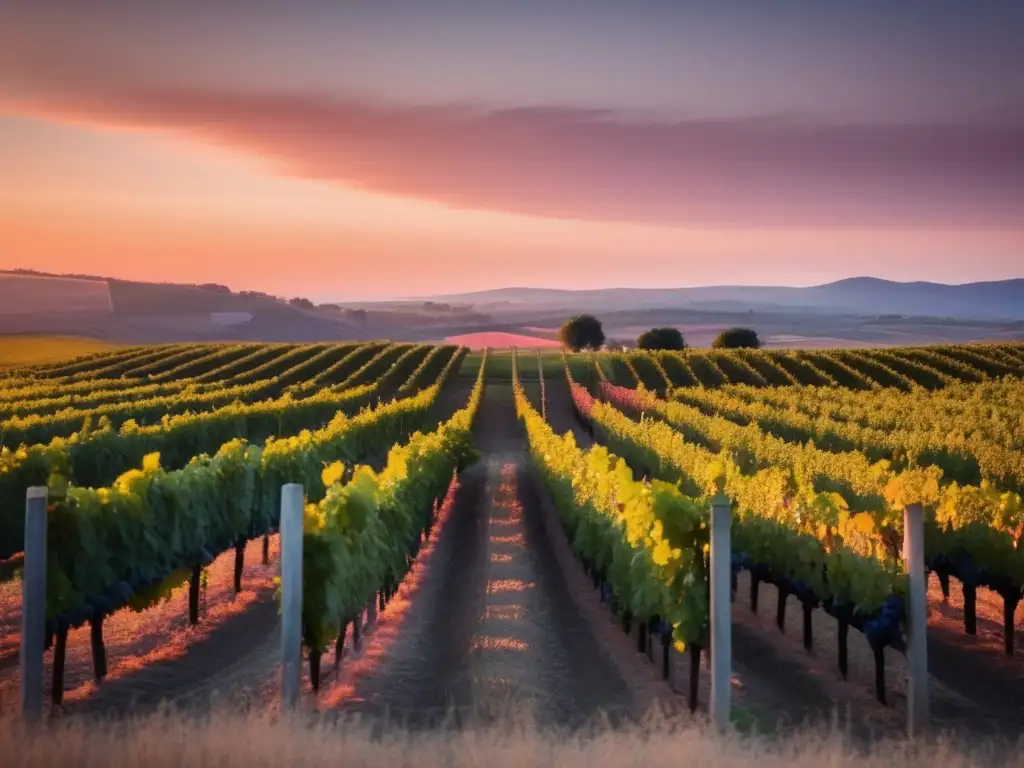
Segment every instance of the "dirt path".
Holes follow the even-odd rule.
[[[837,670],[838,631],[836,621],[820,610],[812,612],[813,647],[810,653],[803,648],[800,604],[793,596],[787,600],[785,634],[774,624],[779,592],[771,585],[761,584],[757,615],[750,611],[748,574],[740,574],[734,612],[734,636],[740,626],[770,645],[778,657],[788,659],[794,674],[816,679],[841,709],[849,709],[864,728],[897,734],[905,729],[907,665],[905,655],[887,647],[885,653],[887,705],[881,705],[874,697],[874,662],[871,648],[861,633],[850,630],[848,640],[848,677],[844,681]],[[932,727],[970,739],[992,736],[1019,737],[1024,731],[1024,710],[1015,702],[1021,690],[1020,660],[1004,658],[985,648],[986,639],[957,636],[960,626],[943,626],[937,611],[929,610],[929,690]]]
[[[1024,634],[1024,603],[1018,606],[1016,613],[1016,647],[1014,656],[1008,658],[1004,652],[1004,635],[1002,622],[1003,602],[1000,596],[986,588],[977,590],[977,635],[972,637],[964,632],[962,587],[952,579],[949,600],[944,602],[937,577],[932,574],[929,584],[929,613],[928,617],[929,665],[933,677],[942,685],[972,705],[966,719],[975,729],[996,730],[1013,734],[1024,734],[1024,708],[1017,704],[1024,689],[1024,648],[1019,641]]]
[[[614,721],[633,714],[634,703],[625,683],[594,641],[593,632],[574,603],[548,535],[538,490],[521,451],[488,453],[487,461],[487,582],[484,609],[471,649],[475,701],[481,709],[497,713],[509,708],[526,711],[540,722],[568,726],[579,726],[606,712]]]
[[[321,707],[335,706],[345,714],[357,714],[403,724],[412,728],[432,728],[454,717],[457,722],[464,720],[471,712],[472,696],[467,654],[483,598],[483,559],[485,530],[480,512],[486,479],[480,463],[462,473],[451,504],[441,513],[433,546],[422,550],[400,596],[389,605],[368,637],[365,649],[342,662],[342,674],[322,696]]]
[[[548,422],[556,433],[563,435],[568,432],[572,432],[578,446],[585,448],[589,447],[593,442],[575,415],[570,388],[563,372],[560,368],[554,371],[545,371],[545,377],[546,413]]]
[[[576,606],[551,543],[544,505],[527,462],[525,439],[516,417],[509,384],[488,384],[474,430],[482,459],[464,472],[435,549],[419,578],[418,590],[399,631],[375,658],[373,673],[363,675],[342,695],[331,694],[343,712],[382,716],[411,725],[431,726],[443,721],[490,720],[511,712],[529,715],[550,726],[579,726],[603,712],[620,719],[637,712],[635,697],[594,637],[594,629]]]
[[[264,636],[275,633],[276,607],[273,598],[277,556],[277,538],[272,536],[269,565],[261,564],[262,539],[250,542],[247,548],[242,593],[233,595],[234,551],[221,554],[208,569],[208,584],[201,598],[200,624],[192,628],[187,621],[188,583],[176,589],[168,601],[137,614],[126,608],[108,617],[104,623],[104,637],[107,650],[108,676],[100,683],[93,680],[89,626],[70,631],[66,654],[64,708],[65,713],[105,711],[124,712],[212,689],[227,671],[256,648]],[[20,674],[15,648],[12,664],[6,655],[0,673],[0,699],[13,706]],[[49,700],[53,650],[45,654],[44,669]],[[20,593],[10,604],[10,610],[20,612]],[[9,599],[5,586],[5,610]]]
[[[962,592],[958,584],[953,583],[949,601],[944,603],[937,576],[930,578],[928,622],[929,669],[934,680],[966,704],[966,712],[950,712],[948,716],[974,732],[996,732],[1016,736],[1024,735],[1024,708],[1019,704],[1024,688],[1024,649],[1018,643],[1014,657],[1004,655],[1002,617],[1002,598],[987,589],[979,589],[977,603],[977,635],[972,637],[964,633]],[[1018,606],[1016,638],[1021,638],[1020,610]]]

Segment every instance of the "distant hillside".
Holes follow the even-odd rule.
[[[513,288],[431,297],[439,301],[468,303],[491,312],[498,312],[504,304],[510,308],[561,309],[579,311],[599,311],[662,308],[684,308],[731,311],[783,309],[842,314],[873,315],[887,314],[978,319],[1024,320],[1024,279],[951,285],[926,282],[903,283],[867,277],[857,277],[813,287],[728,286],[664,289],[641,289],[565,290],[530,288]]]
[[[113,309],[108,282],[70,277],[46,277],[27,274],[0,274],[0,316],[43,315],[101,315],[110,313]]]
[[[716,287],[673,289],[613,289],[590,291],[512,288],[426,300],[351,303],[315,306],[304,299],[287,299],[215,284],[197,285],[127,281],[82,275],[55,276],[26,271],[0,273],[0,335],[67,336],[118,343],[221,340],[304,341],[387,339],[407,341],[438,341],[451,338],[489,339],[488,343],[535,345],[552,338],[569,315],[586,310],[600,315],[609,338],[631,340],[654,325],[678,326],[690,344],[705,345],[723,328],[735,325],[753,326],[769,346],[857,346],[1024,338],[1024,279],[956,286],[927,283],[897,283],[869,278],[857,278],[810,288],[764,287]]]
[[[70,335],[122,342],[145,342],[223,340],[308,341],[374,338],[377,329],[356,323],[333,311],[300,307],[273,296],[251,292],[233,292],[225,286],[135,282],[82,276],[51,276],[25,272],[0,274],[0,334],[33,334]]]

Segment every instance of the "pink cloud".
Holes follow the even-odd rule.
[[[282,173],[337,181],[375,191],[423,198],[454,206],[498,210],[541,216],[700,226],[1016,227],[1024,223],[1024,123],[1008,119],[968,125],[847,126],[776,120],[660,120],[610,111],[547,107],[486,110],[460,106],[397,107],[317,96],[219,92],[179,88],[104,88],[95,83],[72,90],[39,89],[11,104],[16,110],[107,122],[123,126],[171,129],[270,159]]]

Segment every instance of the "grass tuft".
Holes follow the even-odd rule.
[[[510,717],[496,725],[416,731],[393,727],[370,728],[370,723],[311,713],[285,717],[274,713],[246,714],[222,712],[200,717],[165,710],[156,714],[117,721],[78,718],[33,728],[11,718],[0,722],[5,766],[73,764],[85,768],[96,766],[269,766],[323,764],[428,768],[433,766],[505,768],[528,766],[558,766],[562,768],[618,768],[640,765],[650,768],[717,766],[748,766],[789,768],[923,766],[938,768],[999,764],[1013,753],[994,745],[969,747],[942,738],[925,742],[881,741],[869,747],[857,746],[834,730],[809,731],[783,738],[738,733],[718,734],[706,727],[674,724],[663,718],[651,718],[640,725],[616,729],[606,726],[573,733],[546,730],[529,719]]]

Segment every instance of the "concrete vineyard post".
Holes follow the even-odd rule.
[[[35,719],[41,716],[43,705],[44,669],[43,662],[45,639],[46,600],[47,540],[47,515],[48,493],[46,487],[29,487],[26,494],[21,642],[20,653],[20,693],[22,714],[27,718]]]
[[[303,588],[302,580],[303,568],[303,523],[304,501],[303,485],[298,484],[282,485],[280,536],[281,558],[281,635],[282,675],[281,688],[282,704],[287,708],[294,708],[298,701],[301,679],[301,657],[302,639],[301,635]]]
[[[904,508],[904,535],[903,554],[908,575],[907,624],[908,629],[907,656],[909,679],[907,703],[908,709],[908,730],[911,737],[921,736],[927,727],[929,718],[927,644],[927,577],[924,558],[923,512],[921,504],[912,504]]]
[[[711,520],[710,567],[710,585],[711,601],[710,608],[711,650],[711,719],[717,728],[724,729],[729,726],[731,713],[731,663],[732,655],[731,632],[731,503],[727,497],[720,494],[712,500]]]

